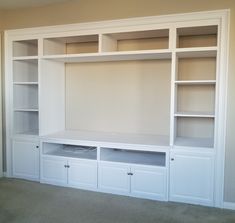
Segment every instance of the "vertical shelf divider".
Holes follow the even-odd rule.
[[[171,72],[171,90],[170,115],[170,146],[173,146],[175,138],[176,132],[176,124],[174,115],[175,111],[177,97],[176,96],[175,81],[177,74],[177,69],[176,52],[176,39],[177,37],[176,28],[175,26],[171,28],[170,27],[169,40],[169,49],[171,49],[172,53]]]

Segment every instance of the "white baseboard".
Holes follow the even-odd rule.
[[[235,203],[231,202],[224,202],[223,204],[223,208],[226,209],[235,210]]]

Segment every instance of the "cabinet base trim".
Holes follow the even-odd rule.
[[[223,204],[223,208],[226,209],[235,210],[235,203],[233,202],[224,202]]]

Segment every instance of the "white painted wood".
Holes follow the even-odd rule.
[[[17,85],[38,85],[38,82],[15,82],[12,84]]]
[[[40,97],[39,101],[40,107],[40,130],[39,135],[49,134],[55,132],[60,131],[65,129],[65,95],[64,97],[65,91],[65,71],[64,64],[58,62],[45,60],[41,61],[40,68]]]
[[[214,134],[215,142],[215,146],[217,149],[217,155],[215,159],[215,207],[223,207],[224,191],[224,177],[225,169],[224,171],[225,165],[225,147],[226,139],[227,107],[228,71],[228,61],[229,38],[230,16],[230,11],[226,11],[228,12],[221,15],[221,22],[219,26],[218,36],[217,37],[220,42],[221,46],[217,53],[217,68],[216,73],[218,84],[216,90],[217,99],[216,104],[217,105],[216,110],[216,115],[217,119],[215,123],[215,130]]]
[[[69,159],[68,162],[69,167],[68,170],[68,185],[74,187],[86,189],[97,189],[97,172],[98,170],[96,161],[84,160],[78,159],[80,160],[73,159]]]
[[[183,80],[185,81],[181,80],[183,81],[175,81],[176,84],[181,85],[215,85],[216,83],[216,81],[214,80]]]
[[[215,176],[215,201],[216,206],[221,207],[223,202],[223,184],[224,164],[225,142],[226,94],[227,74],[228,25],[228,10],[221,10],[219,11],[192,13],[144,18],[140,18],[112,21],[107,21],[50,27],[45,27],[7,31],[5,34],[6,52],[6,101],[6,112],[7,158],[8,176],[11,176],[11,139],[15,125],[13,115],[15,113],[19,115],[19,111],[13,113],[12,86],[13,86],[12,65],[12,60],[16,62],[22,61],[39,60],[39,76],[42,76],[43,81],[39,80],[39,112],[40,120],[38,124],[40,128],[40,133],[47,134],[65,129],[63,110],[56,97],[51,100],[56,102],[56,106],[52,105],[47,99],[51,94],[42,94],[52,86],[53,88],[59,84],[55,80],[46,85],[46,75],[53,73],[54,77],[57,73],[62,74],[63,64],[57,70],[53,68],[42,70],[48,66],[41,65],[46,61],[50,64],[49,60],[61,60],[62,62],[103,61],[137,59],[152,59],[171,58],[174,53],[180,58],[197,57],[217,57],[217,75],[216,84],[210,83],[216,85],[217,99],[215,113],[215,125],[214,142],[205,141],[200,139],[186,139],[188,145],[198,149],[213,147],[216,155]],[[219,47],[199,47],[174,49],[174,39],[170,33],[169,50],[153,52],[140,51],[136,52],[127,52],[103,53],[76,55],[59,55],[43,56],[42,43],[38,52],[41,52],[39,56],[32,52],[30,44],[32,40],[40,38],[39,40],[52,38],[94,35],[100,36],[104,34],[109,34],[127,33],[131,35],[135,32],[140,32],[148,30],[153,30],[166,29],[173,30],[178,27],[179,35],[198,34],[198,30],[204,30],[203,34],[214,34],[208,26],[212,27],[218,26],[218,32],[217,39],[220,40],[217,45]],[[135,149],[153,150],[156,149],[169,149],[169,142],[163,147],[159,146],[159,139],[152,144],[153,140],[149,145],[147,138],[139,140],[125,140],[121,137],[121,142],[116,143],[115,140],[120,138],[110,137],[102,137],[97,141],[96,138],[87,140],[68,139],[64,136],[55,139],[59,141],[63,140],[91,144],[106,146],[113,148],[118,145],[127,148],[133,147],[133,141]],[[177,119],[173,116],[177,113],[172,108],[171,117],[171,122],[173,127],[170,136],[170,145],[173,145],[176,130],[175,125]],[[35,126],[35,124],[24,127],[27,130],[34,131],[31,126]],[[32,116],[36,112],[32,112],[27,111],[26,116]],[[37,80],[18,80],[15,82],[22,81],[31,81],[35,82]],[[206,29],[196,28],[207,25]],[[108,139],[112,139],[107,142],[100,139]],[[27,44],[22,49],[21,43]],[[58,87],[60,93],[65,91]],[[185,34],[183,27],[188,28]],[[175,96],[176,92],[172,91],[172,96]],[[22,123],[16,126],[26,126]],[[16,43],[13,48],[12,41]],[[64,81],[60,81],[62,86]],[[45,120],[50,120],[47,124]],[[179,144],[184,146],[184,142]],[[22,131],[16,131],[17,134]],[[14,48],[14,56],[12,54]],[[58,110],[60,114],[57,115]],[[184,83],[178,83],[179,85]]]
[[[178,58],[195,58],[200,57],[198,58],[209,57],[215,57],[217,53],[217,47],[197,47],[193,48],[180,48],[176,49],[176,54]]]
[[[195,117],[210,118],[214,118],[215,116],[215,114],[208,112],[178,112],[173,115],[176,117]]]
[[[42,139],[51,140],[56,140],[68,141],[72,143],[83,145],[101,145],[104,147],[116,148],[118,145],[118,148],[127,148],[125,149],[133,148],[133,144],[137,150],[139,147],[142,150],[156,151],[157,148],[159,152],[162,149],[169,149],[169,137],[167,136],[136,134],[112,133],[88,131],[79,131],[65,130],[67,131],[62,131],[47,135],[42,136]]]
[[[102,36],[101,34],[101,40],[100,38],[101,44],[101,48],[100,52],[109,52],[116,51],[117,49],[117,40],[114,38],[112,36],[103,34]]]
[[[131,173],[134,173],[131,177],[131,192],[134,196],[147,198],[166,201],[167,199],[167,175],[166,170],[167,169],[163,168],[150,167],[133,165],[132,167],[131,165]]]
[[[100,190],[109,192],[113,193],[124,194],[126,195],[130,193],[130,176],[127,174],[131,171],[129,165],[121,164],[117,164],[104,162],[100,162],[98,168],[98,187]]]
[[[69,63],[86,62],[91,62],[112,61],[133,60],[139,60],[160,59],[170,59],[171,57],[171,52],[168,50],[144,50],[142,51],[133,51],[117,52],[113,52],[93,53],[73,54],[69,55],[65,54],[61,55],[57,55],[43,56],[43,59],[53,60],[56,61]]]
[[[39,143],[34,141],[28,141],[18,140],[14,139],[12,147],[13,151],[13,175],[14,177],[26,179],[39,181]]]
[[[41,167],[40,178],[40,182],[44,183],[48,183],[58,185],[67,185],[67,169],[66,167],[67,163],[67,159],[65,158],[60,158],[51,156],[49,157],[43,156],[45,157],[41,157]]]
[[[224,209],[235,210],[235,203],[231,202],[223,202],[223,207]]]
[[[214,159],[213,154],[208,153],[204,153],[181,151],[172,151],[170,157],[170,200],[172,201],[185,202],[189,203],[213,206],[214,202]]]

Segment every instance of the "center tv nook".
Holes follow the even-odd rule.
[[[8,72],[9,99],[14,104],[8,105],[10,129],[8,145],[13,144],[8,150],[8,159],[12,158],[11,171],[10,176],[36,180],[46,183],[158,200],[167,200],[215,206],[215,171],[218,167],[217,156],[219,148],[218,134],[220,134],[223,115],[218,105],[224,103],[222,78],[221,19],[209,18],[201,20],[200,15],[197,19],[186,14],[164,23],[158,22],[158,17],[103,22],[8,31],[6,35],[7,46]]]

